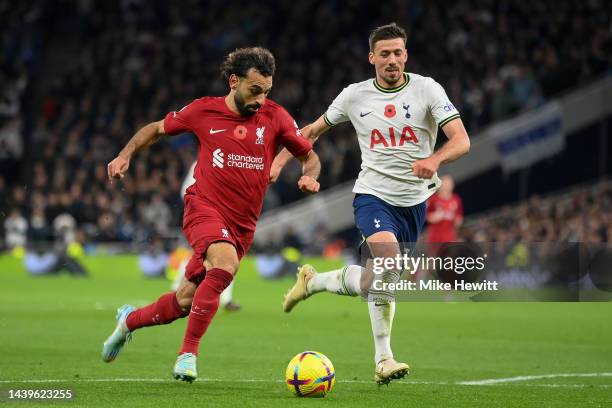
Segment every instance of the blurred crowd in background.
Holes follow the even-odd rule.
[[[119,0],[106,2],[36,0],[25,2],[0,1],[0,218],[0,236],[4,246],[14,246],[7,223],[33,241],[65,238],[68,230],[74,240],[104,242],[147,242],[179,232],[182,218],[181,184],[198,148],[191,134],[170,138],[137,155],[127,178],[110,186],[106,178],[106,166],[138,128],[204,95],[224,95],[228,85],[219,78],[218,67],[227,53],[238,46],[263,45],[273,50],[278,66],[271,98],[284,105],[302,126],[319,117],[344,86],[373,77],[373,69],[367,62],[369,29],[394,20],[408,30],[408,71],[434,77],[445,89],[460,112],[471,136],[488,124],[532,108],[558,94],[610,72],[612,65],[612,42],[609,4],[604,1],[541,1],[537,2],[477,0],[466,2],[391,1],[384,4],[379,2],[293,1],[260,2]],[[483,218],[476,227],[464,229],[466,236],[481,239],[608,239],[611,231],[608,188],[597,196],[583,192],[564,203],[544,203],[535,198],[523,206],[517,219],[504,209],[501,216]],[[352,128],[347,125],[333,130],[316,144],[323,163],[322,185],[323,189],[357,177],[361,158]],[[264,212],[303,197],[296,186],[300,168],[290,165],[266,196]],[[605,209],[607,215],[591,223],[587,215]]]
[[[465,241],[480,242],[549,242],[553,241],[595,243],[612,242],[612,180],[603,182],[543,198],[534,195],[527,201],[514,206],[508,206],[471,218],[460,231],[461,239]]]

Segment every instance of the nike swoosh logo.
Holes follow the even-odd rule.
[[[368,115],[374,111],[370,111],[366,113],[361,113],[360,111],[360,117],[364,117]]]
[[[211,135],[214,134],[221,132],[226,131],[226,129],[220,129],[218,130],[210,129],[210,133]]]

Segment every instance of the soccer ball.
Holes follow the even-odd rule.
[[[289,362],[285,376],[287,385],[289,389],[295,396],[302,397],[323,397],[332,390],[335,383],[335,371],[331,362],[326,356],[321,353],[313,351],[305,351],[298,354]]]

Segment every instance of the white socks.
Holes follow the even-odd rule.
[[[384,358],[393,358],[390,342],[392,325],[395,312],[395,301],[393,291],[371,291],[368,295],[368,306],[375,347],[375,364]],[[327,272],[317,274],[308,282],[307,289],[312,294],[325,291],[346,296],[357,296],[361,294],[360,283],[362,271],[362,267],[358,265],[350,265],[343,268]],[[400,272],[391,270],[385,272],[377,278],[385,282],[398,282]]]
[[[307,288],[310,294],[325,291],[347,296],[357,296],[361,293],[360,286],[361,272],[362,268],[358,265],[350,265],[343,268],[323,273],[319,273],[309,280]]]
[[[385,270],[383,273],[374,277],[373,287],[369,289],[368,298],[368,305],[375,347],[375,364],[384,358],[393,358],[390,342],[392,326],[395,312],[395,295],[393,291],[387,290],[373,290],[374,284],[378,281],[378,287],[383,288],[382,283],[398,283],[402,272],[398,270]]]
[[[375,348],[375,363],[377,363],[384,358],[392,358],[393,355],[390,342],[392,325],[395,312],[395,302],[377,303],[373,301],[368,301],[368,305]]]

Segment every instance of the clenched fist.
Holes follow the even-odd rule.
[[[315,193],[319,192],[320,186],[319,182],[316,181],[313,177],[307,176],[303,176],[299,179],[298,184],[298,186],[301,191],[307,193]]]
[[[129,169],[130,159],[122,156],[118,156],[108,164],[107,169],[109,179],[112,183],[113,179],[122,179],[125,175]]]
[[[432,156],[428,158],[416,161],[412,166],[413,173],[416,177],[424,179],[431,179],[438,169],[440,164],[438,160]]]

